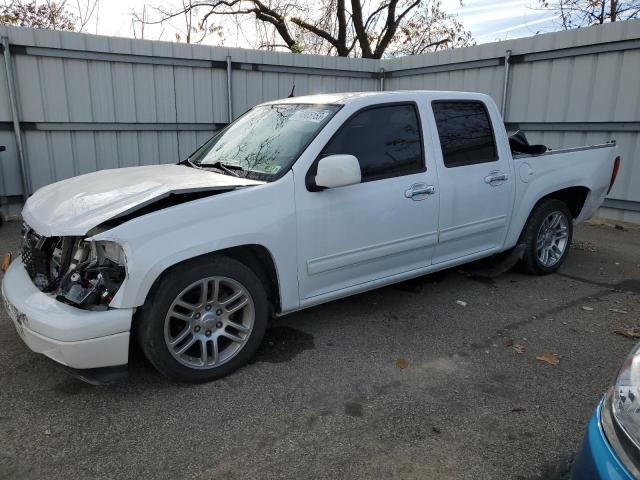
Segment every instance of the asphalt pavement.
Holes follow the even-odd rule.
[[[255,362],[221,381],[195,386],[171,383],[158,374],[135,348],[131,353],[130,380],[119,384],[95,387],[74,379],[47,358],[28,351],[0,306],[0,478],[97,479],[157,478],[228,479],[531,479],[564,478],[584,433],[586,421],[636,340],[614,332],[634,333],[640,324],[640,227],[596,223],[577,227],[569,259],[558,274],[538,278],[511,271],[489,280],[455,269],[323,305],[273,321]],[[19,250],[19,223],[11,222],[0,225],[0,252]],[[556,366],[535,359],[540,356],[560,359]]]

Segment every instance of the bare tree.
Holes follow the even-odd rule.
[[[181,0],[182,5],[175,15],[164,7],[160,6],[148,6],[145,2],[142,11],[132,11],[132,27],[136,39],[138,34],[137,26],[139,26],[140,38],[144,38],[144,25],[154,24],[163,26],[168,24],[175,32],[175,40],[179,42],[184,41],[187,43],[201,43],[204,39],[213,34],[222,35],[222,27],[206,22],[200,21],[198,17],[200,13],[199,3],[190,0]],[[152,10],[154,15],[160,20],[150,20],[149,10]]]
[[[100,0],[76,0],[75,5],[68,5],[67,0],[61,0],[57,2],[49,0],[45,0],[39,3],[35,1],[28,2],[17,0],[5,1],[4,5],[0,5],[0,23],[12,25],[56,30],[83,31],[94,15]]]
[[[394,40],[390,48],[392,56],[400,56],[413,55],[450,48],[470,46],[475,44],[469,31],[465,30],[464,26],[458,19],[447,14],[442,8],[441,0],[432,0],[425,3],[416,14],[401,26],[399,33]]]
[[[134,38],[139,39],[145,39],[145,28],[147,21],[147,4],[145,3],[142,8],[141,12],[132,12],[131,25]]]
[[[380,58],[384,55],[393,54],[394,49],[405,48],[411,43],[422,46],[414,48],[424,51],[445,45],[450,47],[471,42],[470,34],[464,30],[461,23],[443,12],[439,0],[318,0],[314,2],[301,0],[183,0],[183,6],[174,10],[156,9],[159,17],[153,20],[147,20],[147,24],[159,24],[183,17],[188,13],[194,14],[190,21],[198,17],[198,30],[204,33],[209,31],[210,22],[223,17],[238,20],[255,19],[259,48],[285,48],[293,52],[321,53],[342,56],[359,56],[367,58]],[[431,31],[431,26],[439,28],[440,34]],[[413,15],[421,19],[417,24]],[[437,19],[430,16],[435,12]]]
[[[65,10],[64,5],[53,2],[48,2],[39,5],[34,1],[30,2],[10,1],[0,7],[0,23],[10,25],[37,28],[72,31],[76,29],[76,20],[73,15]]]
[[[545,0],[539,0],[541,7],[557,12],[559,16],[559,21],[564,29],[578,28],[598,24],[603,24],[609,22],[623,21],[640,18],[640,0],[557,0],[553,1]]]
[[[75,0],[75,7],[77,22],[77,30],[83,32],[92,19],[98,15],[99,9],[100,0]],[[97,24],[97,18],[96,21]]]

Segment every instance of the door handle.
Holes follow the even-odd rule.
[[[432,185],[427,185],[423,183],[415,183],[408,189],[404,193],[405,197],[417,201],[425,199],[428,196],[436,193],[436,187]]]
[[[485,183],[495,186],[494,183],[499,182],[503,182],[507,180],[508,180],[508,175],[504,173],[496,171],[492,172],[484,178]]]

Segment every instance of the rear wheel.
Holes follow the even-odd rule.
[[[535,275],[543,275],[552,273],[558,270],[567,256],[572,237],[573,225],[571,213],[565,203],[556,199],[547,199],[540,202],[531,214],[522,234],[520,243],[525,243],[525,249],[521,264],[526,272]]]
[[[209,259],[187,262],[169,273],[147,301],[138,320],[138,336],[141,347],[150,362],[162,373],[175,380],[193,383],[209,381],[225,376],[245,364],[253,355],[259,346],[266,328],[268,311],[266,294],[263,285],[253,271],[238,261],[222,256],[214,256]]]

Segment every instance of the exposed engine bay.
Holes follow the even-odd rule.
[[[81,308],[91,310],[106,310],[126,276],[124,253],[119,245],[113,242],[91,242],[82,237],[42,237],[25,224],[23,230],[22,261],[35,286],[40,290],[55,296],[57,300]]]

